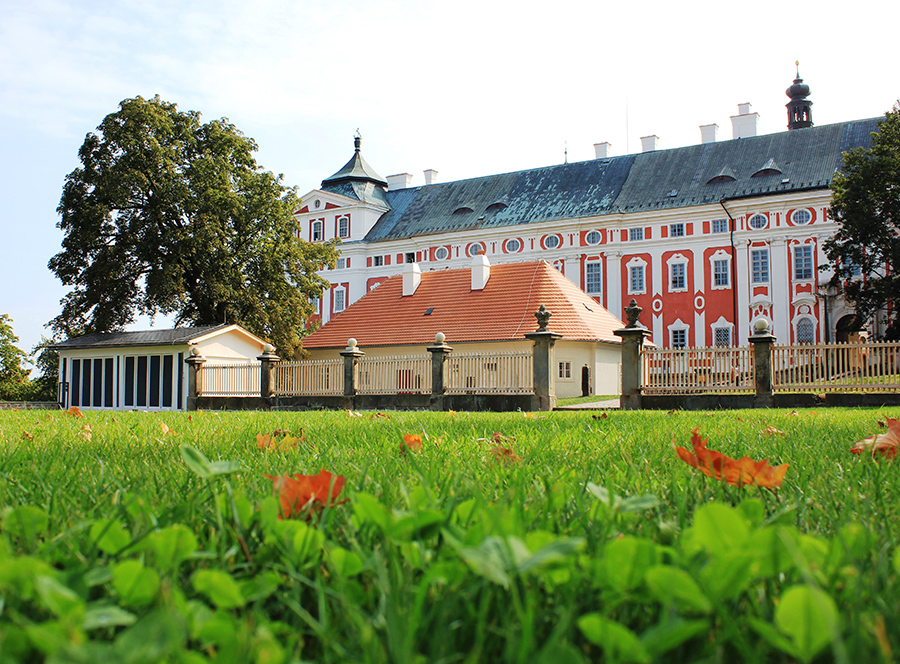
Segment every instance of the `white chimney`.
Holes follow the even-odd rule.
[[[437,181],[437,177],[438,171],[431,169],[424,170],[425,183],[426,185],[435,184]]]
[[[712,124],[704,125],[700,126],[701,136],[701,142],[703,144],[716,142],[717,136],[718,125],[714,123]]]
[[[405,296],[413,295],[421,283],[421,270],[418,263],[406,263],[404,267],[402,275],[402,295]]]
[[[407,173],[403,173],[387,176],[388,190],[394,190],[406,188],[410,186],[412,179],[412,175]]]
[[[609,142],[603,142],[594,144],[595,152],[595,158],[602,159],[609,158],[611,145]]]
[[[641,137],[642,152],[648,152],[653,151],[657,149],[658,136],[654,135],[649,136]]]
[[[490,275],[490,263],[486,255],[479,253],[473,257],[471,268],[471,290],[483,290],[488,282]]]
[[[738,105],[738,115],[731,117],[733,128],[733,138],[736,139],[747,137],[752,137],[757,135],[757,129],[759,114],[750,112],[751,103],[742,103]]]

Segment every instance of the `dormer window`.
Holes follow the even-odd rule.
[[[719,173],[708,180],[707,184],[736,181],[736,176],[730,167],[726,165],[721,170]]]
[[[475,211],[471,208],[466,206],[462,206],[458,208],[452,213],[454,215],[465,214],[474,212]]]
[[[752,178],[762,177],[781,174],[783,173],[778,167],[773,158],[770,158],[762,167],[751,175]]]

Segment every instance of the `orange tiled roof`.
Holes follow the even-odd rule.
[[[517,340],[538,327],[534,314],[543,303],[552,313],[548,328],[569,340],[583,340],[621,343],[612,331],[624,327],[623,323],[545,261],[491,265],[489,281],[483,290],[471,290],[470,268],[422,272],[420,285],[412,296],[402,296],[402,274],[391,277],[305,339],[302,345],[308,349],[345,347],[349,337],[357,338],[360,348],[390,345],[433,345],[436,332],[444,332],[448,344],[463,342]]]

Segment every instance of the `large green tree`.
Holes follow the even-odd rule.
[[[844,295],[855,307],[861,320],[871,320],[879,311],[886,310],[888,318],[887,338],[900,339],[900,101],[879,123],[878,131],[873,133],[870,149],[858,148],[844,154],[842,172],[835,175],[832,186],[833,200],[829,215],[840,225],[837,233],[824,244],[825,252],[835,269],[831,284],[843,288]]]
[[[58,210],[64,237],[61,251],[50,260],[49,267],[64,285],[74,287],[62,301],[62,312],[51,323],[55,331],[66,334],[121,330],[139,314],[172,314],[178,324],[238,323],[275,344],[281,354],[289,356],[298,346],[312,309],[311,298],[319,297],[327,283],[316,274],[326,265],[334,267],[338,252],[332,244],[308,243],[297,238],[292,212],[299,206],[295,192],[283,185],[281,177],[261,169],[255,161],[256,144],[224,119],[201,123],[199,112],[184,112],[157,96],[149,100],[138,97],[122,101],[118,111],[106,116],[95,132],[88,134],[78,153],[82,166],[67,176]]]
[[[28,371],[24,364],[28,356],[16,346],[19,341],[12,328],[12,319],[6,314],[0,314],[0,400],[19,400],[25,398],[28,386]]]

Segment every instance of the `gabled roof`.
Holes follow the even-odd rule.
[[[402,296],[403,274],[390,278],[303,340],[303,348],[310,349],[345,347],[349,338],[356,338],[361,348],[394,345],[432,345],[437,332],[444,332],[449,345],[460,342],[520,340],[538,327],[535,313],[542,304],[553,313],[548,328],[563,335],[564,339],[621,343],[612,331],[625,325],[545,261],[491,265],[488,282],[483,290],[471,290],[471,272],[469,268],[425,272],[421,274],[421,283],[413,295]]]
[[[52,345],[51,348],[59,350],[82,348],[138,346],[192,345],[213,337],[233,331],[237,331],[241,334],[264,345],[266,342],[239,326],[231,324],[216,325],[155,330],[96,333],[73,338]]]

